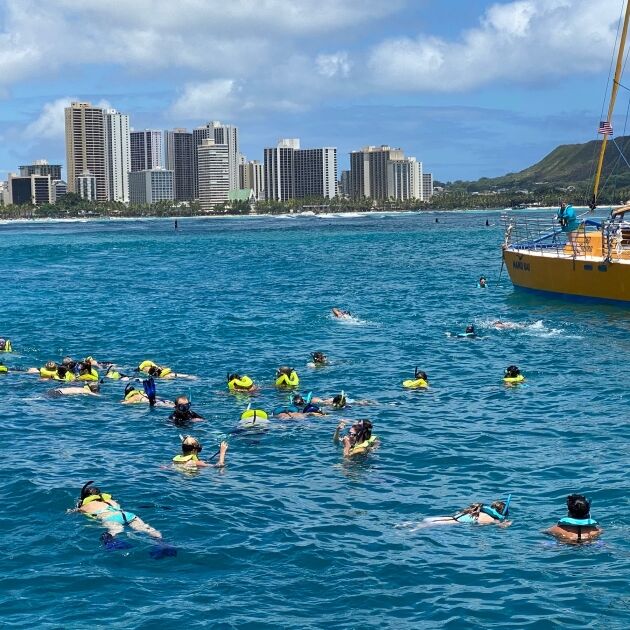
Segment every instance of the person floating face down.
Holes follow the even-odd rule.
[[[366,453],[374,447],[378,445],[378,437],[371,434],[373,426],[371,421],[367,419],[363,419],[352,424],[347,434],[342,438],[340,433],[346,425],[345,421],[341,421],[337,427],[333,437],[333,442],[337,444],[341,441],[343,445],[343,451],[344,457],[351,457]]]
[[[107,529],[110,536],[113,537],[122,532],[126,525],[136,531],[148,534],[155,538],[162,539],[160,532],[146,523],[134,513],[123,510],[120,505],[110,494],[102,492],[98,487],[93,485],[94,481],[88,481],[83,487],[76,507],[78,511],[92,518],[99,519]]]
[[[474,503],[458,511],[452,516],[427,517],[423,521],[425,525],[450,525],[465,524],[488,525],[495,524],[505,527],[510,525],[512,521],[507,520],[509,516],[509,506],[510,496],[507,501],[499,500],[493,502],[489,505],[482,503]]]
[[[566,500],[568,515],[558,521],[559,522],[543,532],[549,534],[564,542],[575,544],[592,541],[600,536],[603,530],[599,526],[597,522],[591,518],[590,510],[591,502],[583,495],[577,494],[573,494],[568,496]]]
[[[175,465],[187,468],[193,468],[213,466],[207,462],[198,457],[203,448],[200,442],[192,436],[187,435],[185,436],[180,436],[182,449],[182,453],[173,457],[172,461]],[[225,458],[228,447],[228,443],[222,440],[218,453],[219,458],[216,464],[214,464],[215,467],[221,468],[225,466]]]

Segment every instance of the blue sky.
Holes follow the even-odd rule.
[[[77,0],[0,0],[0,179],[23,163],[42,158],[64,164],[63,107],[74,98],[105,104],[130,115],[133,129],[192,127],[217,119],[240,126],[241,150],[250,159],[262,159],[262,150],[282,137],[300,137],[303,147],[337,146],[341,169],[348,165],[348,152],[369,144],[400,146],[407,155],[417,157],[437,180],[474,179],[519,170],[535,162],[558,145],[595,139],[622,0],[277,0],[179,0],[175,2],[104,0],[88,3]],[[621,128],[629,98],[622,90],[618,109]]]

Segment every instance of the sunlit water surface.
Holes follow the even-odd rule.
[[[169,423],[166,410],[121,406],[122,383],[105,382],[102,398],[49,398],[51,384],[19,372],[0,376],[2,427],[0,619],[5,627],[337,627],[346,628],[629,627],[628,503],[628,317],[623,309],[540,299],[515,292],[500,264],[501,228],[496,213],[424,214],[180,221],[177,234],[169,220],[1,225],[2,334],[12,339],[17,353],[5,356],[6,365],[29,367],[70,354],[78,358],[89,354],[130,369],[146,357],[199,377],[195,381],[158,382],[158,394],[168,399],[185,392],[207,420],[191,429],[211,456],[249,401],[224,391],[227,370],[246,372],[265,387],[253,404],[269,409],[287,399],[271,387],[275,368],[286,363],[298,369],[304,390],[330,396],[344,389],[351,398],[376,401],[341,414],[348,418],[371,417],[382,446],[367,457],[345,463],[331,436],[340,414],[294,423],[273,423],[266,434],[229,436],[228,467],[187,476],[170,468],[182,430]],[[151,559],[151,541],[132,533],[128,551],[107,552],[99,544],[100,524],[70,512],[82,484],[90,478],[155,527],[179,550],[176,558]],[[552,544],[540,531],[563,515],[565,496],[576,490],[593,498],[593,515],[605,528],[602,544],[577,548]],[[423,517],[452,513],[472,501],[489,501],[512,493],[512,527],[420,528]],[[432,388],[425,392],[404,391],[400,385],[417,366],[428,372]],[[516,362],[527,376],[527,386],[507,389],[501,382],[504,367]],[[325,350],[333,365],[320,371],[306,367],[310,351]],[[460,332],[472,322],[482,337],[472,340],[449,338],[446,332]],[[358,319],[344,323],[329,316],[332,305],[351,310]],[[497,318],[517,325],[509,331],[492,328]],[[489,290],[475,288],[481,273],[489,277]]]

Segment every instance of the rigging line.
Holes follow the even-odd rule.
[[[614,81],[612,82],[616,84],[620,87],[626,90],[630,91],[630,88],[621,83],[621,82],[612,80]],[[628,50],[629,54],[630,52],[630,47]]]
[[[630,164],[623,154],[615,139],[613,138],[611,138],[612,141],[615,146],[619,152],[622,158],[626,165],[630,170]]]

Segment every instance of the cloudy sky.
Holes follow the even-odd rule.
[[[499,175],[529,166],[559,144],[593,140],[602,107],[622,0],[176,0],[99,0],[91,3],[80,0],[0,0],[0,179],[23,163],[41,158],[64,163],[63,108],[71,99],[107,104],[130,115],[133,129],[194,127],[211,120],[234,123],[241,129],[241,150],[251,159],[262,159],[262,150],[282,137],[300,137],[303,147],[337,146],[341,168],[346,167],[348,152],[368,144],[391,144],[420,159],[438,180],[450,180]],[[622,132],[629,93],[621,90],[616,133]]]

